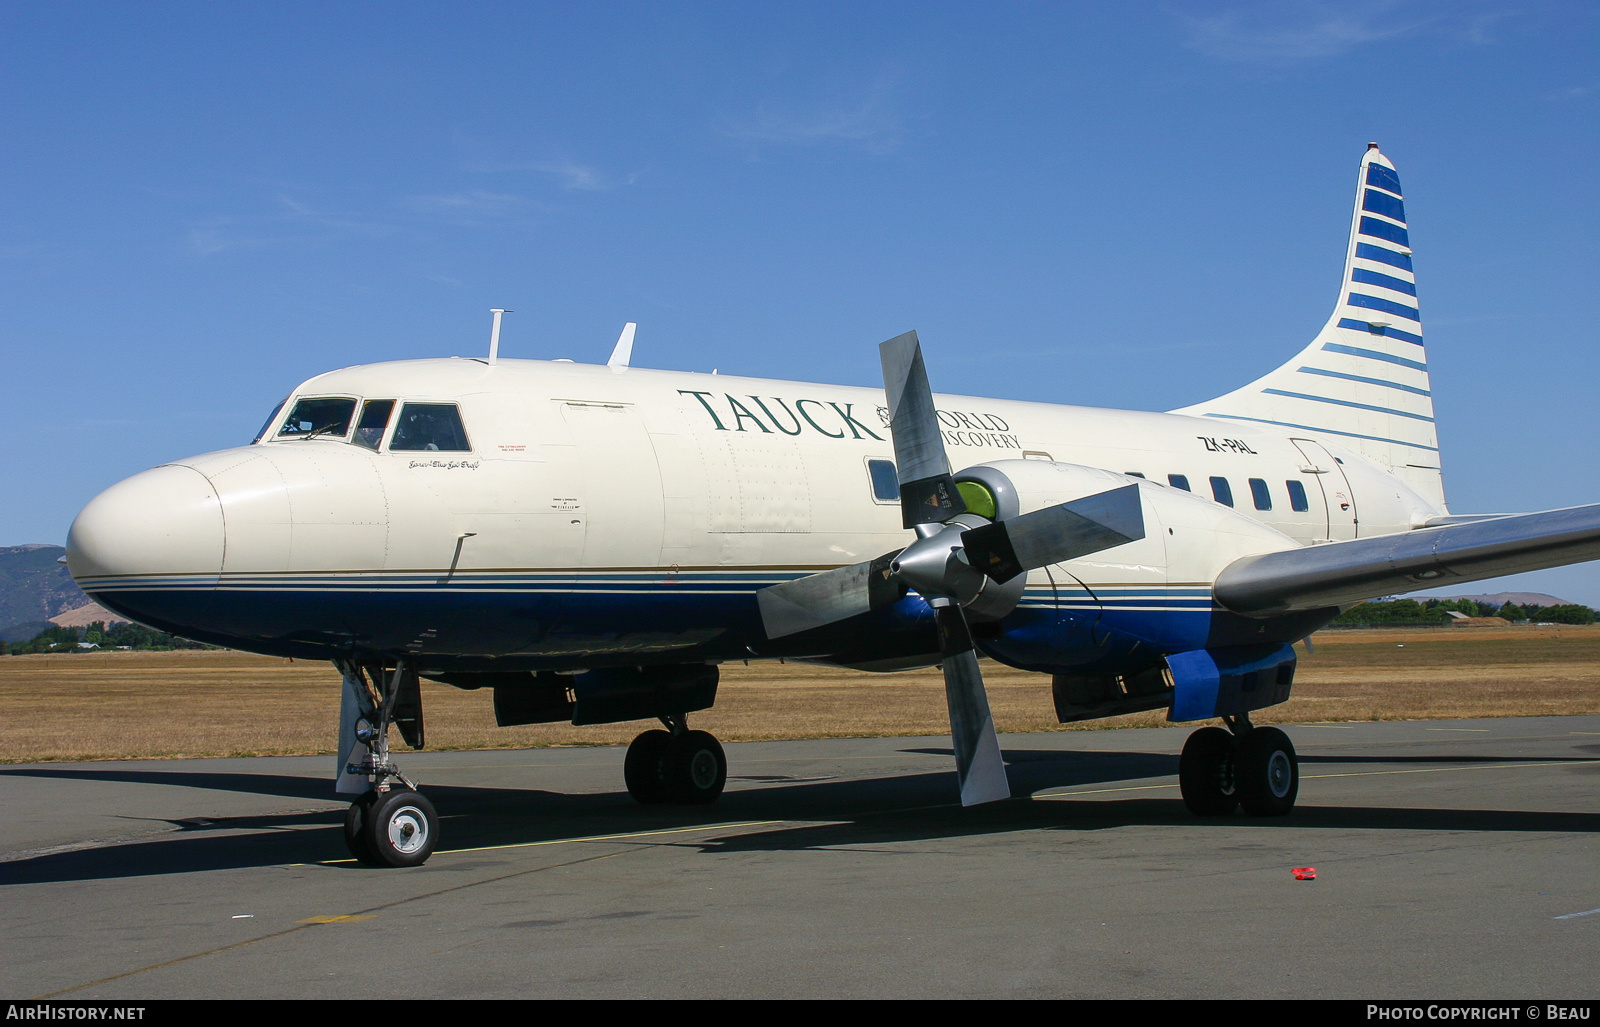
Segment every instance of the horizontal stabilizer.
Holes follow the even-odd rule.
[[[1600,504],[1432,527],[1400,534],[1347,541],[1241,558],[1224,569],[1215,582],[1216,602],[1237,613],[1261,615],[1345,605],[1381,596],[1600,559]]]

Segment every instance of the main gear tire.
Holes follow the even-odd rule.
[[[1237,787],[1240,805],[1247,814],[1254,816],[1283,816],[1292,811],[1297,797],[1299,780],[1297,755],[1288,736],[1281,730],[1271,727],[1258,727],[1246,732],[1240,740],[1235,758]]]
[[[664,764],[665,776],[675,802],[687,804],[708,804],[713,802],[723,793],[727,775],[726,757],[720,744],[713,735],[703,731],[687,731],[673,739]]]
[[[627,751],[624,764],[624,780],[630,794],[638,803],[647,805],[664,803],[672,800],[672,791],[668,784],[665,765],[673,739],[668,732],[658,729],[644,731],[634,739]]]
[[[1196,731],[1189,736],[1180,755],[1179,770],[1180,789],[1184,803],[1191,812],[1200,816],[1223,816],[1232,813],[1240,801],[1236,780],[1236,745],[1234,737],[1226,730],[1216,727],[1207,727]]]

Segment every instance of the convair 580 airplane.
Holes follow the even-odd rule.
[[[389,757],[389,726],[417,749],[425,742],[418,678],[492,690],[498,723],[662,721],[629,747],[623,773],[640,802],[712,802],[723,789],[727,762],[712,735],[687,729],[687,714],[714,704],[720,661],[787,658],[876,671],[943,665],[962,803],[988,802],[1010,794],[976,654],[1047,675],[1062,722],[1164,708],[1172,721],[1223,720],[1192,734],[1179,761],[1183,799],[1196,814],[1287,814],[1298,792],[1296,753],[1282,730],[1251,726],[1250,712],[1288,700],[1297,663],[1292,645],[1364,598],[1600,558],[1600,505],[1516,516],[1450,516],[1446,506],[1400,181],[1374,143],[1363,156],[1338,306],[1314,341],[1280,368],[1228,395],[1171,413],[1131,412],[932,394],[914,332],[881,345],[885,390],[631,368],[631,324],[608,364],[457,358],[389,362],[329,372],[297,386],[250,445],[162,465],[109,488],[79,513],[68,538],[67,564],[80,586],[105,607],[158,629],[244,651],[336,662],[344,677],[336,787],[357,797],[345,822],[350,850],[363,861],[400,866],[423,863],[439,838],[434,809]]]

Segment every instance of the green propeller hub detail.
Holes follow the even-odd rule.
[[[979,482],[967,481],[959,481],[956,487],[968,511],[993,521],[997,516],[997,500],[989,488]]]

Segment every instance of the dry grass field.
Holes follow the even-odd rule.
[[[0,762],[169,757],[331,753],[338,717],[339,679],[329,664],[296,662],[222,650],[0,657]],[[1315,653],[1302,653],[1292,701],[1256,715],[1261,723],[1600,713],[1600,626],[1321,632],[1313,638]],[[874,676],[800,664],[724,664],[718,705],[691,720],[727,741],[822,737],[932,735],[947,732],[942,680],[937,670]],[[429,748],[460,749],[625,743],[645,725],[636,723],[586,728],[555,724],[501,729],[494,725],[491,694],[423,682]],[[1064,728],[1054,723],[1048,678],[984,662],[984,674],[1001,731],[1063,730],[1163,724],[1160,711]]]

